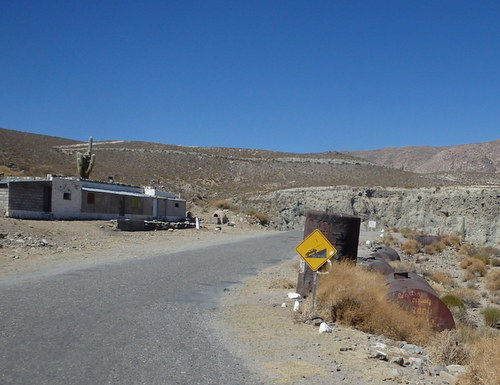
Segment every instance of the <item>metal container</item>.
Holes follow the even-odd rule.
[[[422,278],[415,274],[407,273],[393,273],[388,275],[389,297],[398,302],[406,308],[413,312],[414,314],[426,316],[433,324],[433,328],[438,331],[442,331],[448,329],[455,329],[455,323],[452,314],[448,308],[428,283]]]
[[[350,215],[329,213],[320,211],[307,211],[304,229],[304,239],[315,230],[319,229],[336,249],[337,253],[331,260],[349,260],[356,264],[358,248],[361,219],[360,217]],[[314,273],[304,262],[303,269],[299,272],[297,286],[297,292],[305,297],[311,292]]]
[[[358,259],[358,264],[365,267],[369,270],[381,273],[384,275],[388,275],[389,274],[394,273],[394,269],[388,262],[383,259],[376,257],[370,257]]]
[[[381,246],[383,247],[379,247],[373,251],[370,255],[374,257],[377,257],[389,262],[394,261],[401,261],[401,259],[397,251],[394,249],[390,247],[386,246]]]
[[[412,238],[424,246],[429,245],[433,243],[440,242],[442,238],[440,237],[442,236],[426,235],[417,235]]]

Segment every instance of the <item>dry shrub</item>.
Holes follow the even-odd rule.
[[[493,292],[497,292],[500,291],[500,270],[496,269],[497,270],[490,270],[486,276],[485,279],[485,283],[486,281],[485,287],[489,290]]]
[[[400,234],[404,237],[408,239],[410,239],[414,237],[415,236],[420,234],[421,233],[417,231],[412,229],[407,228],[403,228],[401,229],[400,230]]]
[[[389,233],[385,233],[382,240],[382,243],[387,246],[392,246],[396,244],[396,241],[394,237]]]
[[[406,242],[401,246],[401,250],[407,254],[411,255],[415,255],[416,254],[421,250],[422,246],[418,241],[414,240],[410,240]]]
[[[469,256],[473,255],[476,251],[476,249],[472,244],[468,243],[463,243],[465,244],[462,244],[458,251],[458,254],[461,255],[465,256]]]
[[[500,266],[500,258],[496,257],[494,257],[490,259],[490,262],[491,266],[496,267]]]
[[[266,226],[268,225],[270,220],[268,215],[257,211],[253,209],[249,209],[247,212],[248,215],[253,217],[257,219],[262,226]]]
[[[216,200],[210,203],[214,207],[221,209],[228,209],[226,210],[236,211],[238,207],[231,202],[227,200]]]
[[[472,257],[466,257],[460,262],[459,266],[464,269],[466,270],[475,276],[484,276],[486,273],[487,268],[485,263],[482,261],[476,258]]]
[[[416,268],[414,263],[407,261],[390,261],[389,263],[393,268],[395,272],[416,272]]]
[[[335,264],[329,275],[320,276],[318,291],[318,309],[323,318],[355,327],[366,332],[377,334],[383,334],[393,338],[419,344],[425,344],[433,334],[431,323],[426,319],[415,315],[402,308],[398,303],[388,300],[386,280],[384,276],[357,267],[347,262]]]
[[[472,307],[474,308],[479,306],[481,302],[481,297],[480,293],[476,290],[469,288],[459,288],[452,290],[449,294],[457,297],[461,299],[467,306]]]
[[[447,246],[454,248],[455,250],[459,249],[461,245],[460,238],[455,234],[442,234],[441,237],[441,241]]]
[[[429,245],[427,245],[424,247],[424,251],[426,254],[430,254],[432,255],[437,254],[443,251],[446,247],[446,245],[442,242],[434,242]]]
[[[468,370],[465,375],[460,378],[459,385],[498,385],[500,377],[500,334],[497,334],[493,336],[487,336],[480,338],[473,343],[471,347],[471,355],[469,362]]]
[[[436,271],[430,275],[430,279],[435,282],[443,285],[444,286],[454,286],[454,281],[450,274],[446,272],[440,271]]]
[[[500,322],[500,309],[495,307],[487,307],[480,312],[483,316],[486,325],[490,327],[496,327],[497,323]]]
[[[459,332],[456,330],[445,330],[445,331],[438,333],[432,342],[428,349],[431,355],[431,358],[434,365],[441,365],[445,366],[455,364],[464,365],[468,363],[470,359],[471,353],[468,347],[464,344]]]

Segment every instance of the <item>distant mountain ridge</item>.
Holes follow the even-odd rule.
[[[489,142],[466,144],[454,146],[441,147],[419,146],[412,146],[397,148],[391,147],[374,150],[364,151],[353,151],[343,153],[368,160],[380,165],[397,169],[419,173],[479,172],[480,173],[500,173],[500,139]]]
[[[284,189],[329,186],[370,186],[414,188],[456,185],[500,185],[498,150],[499,141],[489,143],[446,148],[416,147],[397,149],[385,149],[369,152],[352,152],[348,153],[332,152],[303,154],[285,153],[261,150],[215,147],[191,147],[135,141],[116,140],[94,141],[93,150],[96,155],[96,163],[90,178],[97,180],[107,180],[111,176],[116,182],[160,187],[189,199],[208,199],[216,197],[241,197]],[[0,128],[0,175],[43,176],[50,174],[77,176],[76,153],[87,150],[87,143],[63,138],[28,133]],[[442,173],[426,174],[427,160],[440,158],[442,165],[453,164]],[[469,165],[468,170],[478,170],[482,172],[459,172],[454,170],[464,170],[463,164]],[[408,170],[420,170],[420,174]]]

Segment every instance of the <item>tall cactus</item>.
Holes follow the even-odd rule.
[[[77,166],[78,172],[81,178],[88,179],[91,172],[93,168],[95,161],[95,154],[92,154],[92,149],[93,137],[89,137],[88,151],[84,153],[77,152],[76,156],[77,160]]]

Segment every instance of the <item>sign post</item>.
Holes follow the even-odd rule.
[[[315,316],[316,306],[317,272],[317,270],[333,257],[338,252],[335,248],[320,230],[316,229],[299,244],[295,248],[297,252],[314,273],[313,277],[312,300],[312,309],[313,317]]]

